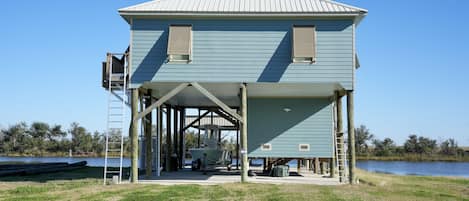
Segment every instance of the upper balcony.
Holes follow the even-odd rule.
[[[102,87],[106,89],[121,89],[125,86],[126,87],[129,80],[129,47],[125,53],[107,53],[106,57],[106,61],[102,62]]]

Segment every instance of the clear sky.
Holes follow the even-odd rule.
[[[355,0],[338,0],[342,2],[368,9],[369,14],[357,29],[357,48],[360,59],[361,67],[357,72],[357,81],[355,101],[356,125],[364,124],[379,138],[390,137],[400,144],[411,134],[428,136],[438,140],[453,137],[462,145],[469,146],[469,95],[467,87],[469,86],[469,11],[469,1],[456,0],[440,1],[416,0],[389,0],[385,1]],[[107,95],[100,85],[101,69],[100,62],[105,59],[105,52],[123,52],[129,43],[129,26],[117,13],[116,9],[141,2],[145,0],[80,0],[72,1],[46,0],[40,1],[16,0],[2,2],[3,7],[0,19],[0,61],[2,68],[0,83],[0,127],[4,127],[20,121],[43,121],[68,127],[70,123],[76,121],[93,131],[105,129]]]

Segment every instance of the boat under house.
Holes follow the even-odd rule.
[[[252,175],[283,176],[308,173],[336,179],[343,183],[355,183],[354,96],[356,71],[359,67],[355,39],[356,27],[367,14],[367,10],[329,0],[155,0],[117,10],[123,19],[130,25],[130,45],[121,53],[108,53],[106,59],[102,64],[102,85],[109,93],[104,182],[110,178],[121,182],[123,175],[124,139],[129,135],[131,152],[130,179],[132,183],[164,177],[170,181],[173,175],[189,174],[194,175],[221,174],[232,175],[237,181],[246,182]],[[287,168],[292,164],[296,164],[296,168]],[[117,165],[110,164],[117,161]]]

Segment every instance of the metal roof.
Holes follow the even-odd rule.
[[[352,15],[365,14],[367,10],[355,7],[329,0],[155,0],[128,7],[119,9],[120,15],[135,15],[139,14],[152,15],[224,15],[288,15],[294,16],[325,15]]]

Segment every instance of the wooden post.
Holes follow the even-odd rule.
[[[200,144],[201,130],[200,125],[201,127],[200,119],[198,122],[198,131],[197,146],[198,144],[197,148],[200,148]],[[200,112],[200,108],[198,108],[198,117],[199,119],[201,115]]]
[[[314,158],[314,172],[315,174],[319,174],[320,173],[319,168],[320,170],[320,163],[319,158],[315,157],[317,158]]]
[[[179,137],[178,126],[178,117],[179,109],[176,107],[174,107],[173,110],[174,111],[173,114],[173,133],[174,137],[173,141],[174,149],[173,147],[174,153],[175,153],[177,157],[177,161],[179,161],[180,156],[179,155],[179,142],[178,135]],[[177,172],[178,166],[178,165],[175,167],[171,167],[174,168]]]
[[[266,171],[267,163],[267,158],[263,158],[262,161],[263,159],[263,171]]]
[[[185,108],[180,108],[179,131],[179,157],[180,155],[179,164],[179,169],[183,169],[184,165],[185,158],[184,137],[184,130],[183,130],[185,122]]]
[[[242,84],[241,87],[241,113],[242,119],[241,140],[241,146],[242,144],[241,151],[242,158],[241,177],[241,182],[247,182],[249,165],[248,161],[247,148],[247,134],[248,136],[247,129],[247,93],[246,84]]]
[[[307,173],[310,169],[310,162],[309,161],[311,160],[307,159],[305,160],[305,164],[306,168],[305,166]]]
[[[215,124],[214,123],[214,117],[213,112],[210,112],[210,115],[211,125]]]
[[[330,177],[333,178],[335,177],[335,158],[333,155],[333,157],[329,159],[329,169]]]
[[[297,159],[297,173],[299,174],[301,171],[301,159]]]
[[[171,108],[170,106],[166,106],[166,150],[165,157],[166,163],[165,167],[166,171],[171,171],[171,158],[172,152],[171,127]]]
[[[159,161],[158,168],[162,167],[163,149],[163,110],[161,106],[159,107],[158,108],[158,115],[157,120],[158,118],[158,124],[159,144]],[[158,169],[157,172],[157,176],[160,176],[159,171]]]
[[[329,161],[329,167],[330,177],[333,178],[335,177],[335,172],[337,159],[336,156],[337,150],[338,145],[336,146],[334,146],[332,156]],[[333,138],[333,144],[335,145],[337,142],[337,122],[334,122]],[[336,90],[334,97],[334,100],[335,102],[339,95],[337,91]],[[332,111],[333,113],[333,114],[331,115],[336,116],[334,113],[338,109],[334,108],[338,106],[336,104]],[[333,118],[334,120],[335,121],[336,121],[337,118]]]
[[[148,178],[152,176],[152,125],[152,112],[151,112],[147,114],[145,118],[144,124],[145,138],[144,136],[145,142],[145,169],[146,177]],[[152,90],[148,90],[148,94],[146,95],[149,96],[145,98],[145,106],[148,107],[152,104],[151,91]]]
[[[354,122],[354,108],[353,95],[353,91],[347,91],[347,117],[348,123],[347,121],[348,127],[348,139],[349,169],[349,180],[350,184],[356,184],[355,171],[355,165],[356,161],[355,154],[355,143]]]
[[[324,175],[325,173],[325,162],[321,161],[320,164],[320,171],[321,175]]]
[[[238,121],[237,120],[238,124],[237,122],[236,138],[236,170],[239,170],[239,159],[240,161],[239,152],[240,150],[239,149],[240,145],[239,145],[240,127],[240,122]]]
[[[336,92],[336,113],[337,120],[336,118],[337,124],[337,134],[336,132],[337,141],[338,157],[337,157],[339,168],[338,166],[339,172],[339,176],[340,182],[345,182],[343,181],[342,181],[344,177],[344,170],[345,166],[343,156],[345,156],[344,153],[344,145],[343,128],[342,107],[342,98],[339,93],[340,92]]]
[[[138,93],[138,89],[131,89],[131,118],[132,120],[130,125],[131,129],[130,128],[131,152],[131,183],[137,183],[138,181],[138,121],[133,121],[133,120],[138,114],[139,97]]]

